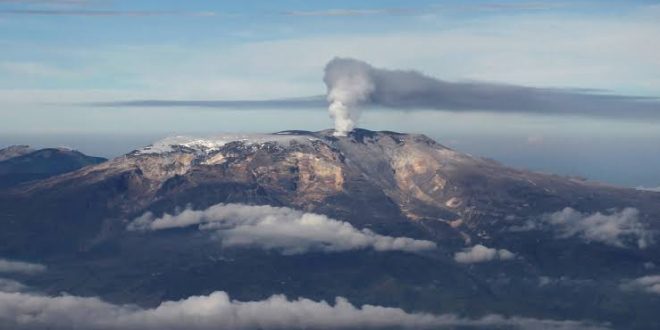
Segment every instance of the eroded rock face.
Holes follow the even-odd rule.
[[[298,173],[298,182],[297,191],[301,198],[317,201],[321,201],[325,198],[331,195],[340,193],[343,189],[344,180],[342,168],[336,157],[326,158],[328,157],[320,157],[316,155],[297,152],[292,154],[293,158],[295,159],[296,169]]]
[[[239,140],[231,141],[236,136],[224,136],[213,139],[169,138],[111,161],[41,182],[23,189],[27,193],[57,189],[72,189],[100,183],[119,176],[131,177],[123,195],[117,202],[141,199],[138,204],[124,209],[137,211],[155,201],[171,198],[202,186],[218,192],[230,184],[238,184],[268,193],[270,199],[306,208],[337,198],[367,199],[366,192],[383,194],[382,203],[394,203],[409,219],[437,219],[449,221],[460,219],[467,225],[485,217],[507,213],[522,212],[529,196],[535,196],[537,202],[547,200],[549,209],[557,205],[569,203],[570,195],[591,189],[593,185],[551,176],[508,169],[498,164],[461,154],[438,144],[425,136],[356,130],[346,137],[334,137],[331,131],[311,132],[295,131],[266,135],[241,135]]]

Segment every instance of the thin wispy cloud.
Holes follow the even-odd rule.
[[[656,192],[660,192],[660,186],[654,187],[639,186],[635,188],[635,189],[643,191]]]
[[[635,246],[640,249],[644,249],[655,243],[655,232],[647,227],[641,220],[639,210],[634,208],[625,208],[621,210],[609,210],[604,212],[586,213],[567,207],[560,211],[543,215],[539,220],[528,220],[522,225],[511,227],[511,231],[551,230],[555,232],[556,237],[561,239],[575,237],[588,242],[596,242],[620,248],[627,248]]]
[[[139,11],[99,10],[80,10],[58,9],[7,9],[3,10],[0,10],[0,15],[23,15],[46,16],[79,16],[102,17],[124,16],[127,17],[142,17],[165,16],[184,16],[203,17],[216,16],[217,14],[212,11],[191,12],[181,11]]]
[[[104,107],[192,107],[215,108],[259,109],[276,109],[280,108],[295,109],[324,108],[327,104],[324,96],[310,96],[312,97],[256,100],[158,100],[154,99],[150,100],[137,100],[117,101],[99,102],[85,103],[85,105]]]
[[[459,11],[464,12],[487,11],[538,11],[555,9],[567,6],[565,3],[551,2],[526,2],[522,3],[506,2],[501,3],[489,3],[462,5],[436,5],[423,7],[393,8],[334,8],[321,10],[299,11],[291,11],[283,12],[282,15],[304,17],[339,17],[362,16],[375,16],[379,15],[390,16],[404,16],[427,15],[430,13],[453,12]]]
[[[560,8],[564,7],[569,6],[569,4],[560,2],[540,1],[538,2],[525,2],[519,3],[513,2],[491,3],[485,3],[479,4],[458,6],[457,8],[468,10],[478,10],[499,11],[522,10],[548,10]]]
[[[10,293],[23,291],[27,289],[27,286],[26,286],[21,283],[14,280],[2,278],[0,278],[0,292],[6,292]]]
[[[421,14],[424,10],[416,8],[384,8],[362,9],[354,9],[339,8],[335,9],[331,9],[310,11],[290,11],[282,13],[287,16],[310,17],[316,17],[323,16],[330,17],[353,16],[362,16],[385,15],[410,15]]]
[[[42,272],[46,270],[46,266],[39,264],[20,261],[9,260],[5,259],[0,259],[0,273],[14,273],[33,274]]]
[[[41,4],[64,5],[75,5],[88,4],[91,2],[88,0],[0,0],[0,4]]]
[[[641,291],[654,294],[660,295],[660,275],[651,275],[645,276],[632,280],[626,281],[620,285],[621,289],[625,290],[634,291]]]

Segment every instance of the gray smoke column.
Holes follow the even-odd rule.
[[[368,101],[375,88],[372,78],[373,67],[364,62],[350,59],[336,58],[328,63],[325,68],[325,72],[324,81],[327,87],[327,99],[330,104],[329,107],[330,116],[335,120],[335,135],[340,136],[344,136],[354,129],[360,114],[359,105]]]
[[[660,103],[657,98],[607,94],[597,90],[562,88],[543,88],[484,82],[450,82],[431,77],[416,71],[381,69],[359,60],[347,58],[334,58],[326,65],[324,80],[327,87],[327,99],[331,116],[335,121],[335,135],[344,136],[355,127],[360,115],[360,109],[367,106],[375,106],[398,109],[428,109],[446,111],[475,111],[574,115],[639,119],[660,119]]]

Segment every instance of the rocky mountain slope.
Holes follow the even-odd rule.
[[[582,319],[642,329],[660,326],[654,312],[660,305],[660,295],[634,285],[636,279],[653,275],[660,256],[654,237],[660,226],[660,193],[638,191],[551,175],[518,170],[446,148],[425,136],[356,129],[346,137],[334,137],[331,131],[286,131],[273,134],[221,136],[203,139],[184,137],[169,138],[112,160],[0,192],[0,256],[49,263],[49,272],[31,278],[28,283],[50,292],[66,291],[82,295],[92,292],[114,302],[137,302],[146,306],[165,299],[175,299],[222,289],[241,299],[259,299],[277,293],[323,299],[345,296],[359,303],[370,303],[426,312],[453,312],[474,317],[494,312],[539,317]],[[404,239],[420,241],[424,249],[416,250]],[[317,224],[307,236],[299,234],[310,223]],[[252,209],[253,205],[268,205],[285,209]],[[270,218],[262,212],[276,212]],[[334,233],[320,231],[330,227]]]

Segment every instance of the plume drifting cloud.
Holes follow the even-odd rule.
[[[504,249],[499,249],[489,248],[485,246],[479,244],[472,247],[464,249],[462,252],[455,253],[454,258],[455,261],[461,263],[478,263],[491,261],[496,260],[511,260],[515,258],[515,254],[508,250]]]
[[[395,237],[380,235],[368,229],[359,230],[349,223],[333,219],[323,215],[303,212],[285,207],[259,206],[236,204],[218,204],[203,210],[195,210],[188,208],[177,214],[165,214],[159,218],[149,211],[128,224],[128,230],[145,230],[150,231],[197,226],[200,230],[213,231],[221,238],[222,245],[227,247],[238,246],[253,246],[268,250],[276,250],[285,255],[301,254],[314,251],[327,252],[337,252],[370,248],[379,251],[393,251],[418,252],[437,248],[434,242],[403,237]]]
[[[516,112],[550,114],[566,114],[613,117],[647,117],[660,118],[660,101],[656,98],[601,94],[592,90],[548,88],[540,88],[481,82],[448,82],[428,76],[416,71],[394,70],[376,68],[365,62],[349,58],[335,58],[326,65],[324,81],[327,87],[327,97],[330,104],[329,111],[335,122],[335,127],[338,134],[343,135],[357,124],[360,107],[368,105],[400,109],[434,109],[438,110]]]
[[[217,291],[205,296],[194,296],[178,301],[165,301],[155,308],[145,309],[131,305],[114,305],[98,299],[64,295],[55,297],[17,292],[0,292],[0,326],[15,329],[70,329],[74,328],[95,329],[286,329],[320,329],[433,328],[458,326],[465,327],[501,327],[525,329],[602,329],[602,327],[584,322],[547,320],[519,317],[508,318],[498,315],[489,315],[479,319],[468,319],[449,314],[435,315],[431,314],[409,313],[401,309],[371,305],[355,306],[344,298],[337,297],[334,304],[302,298],[291,300],[282,295],[275,295],[260,301],[233,301],[226,292]]]

